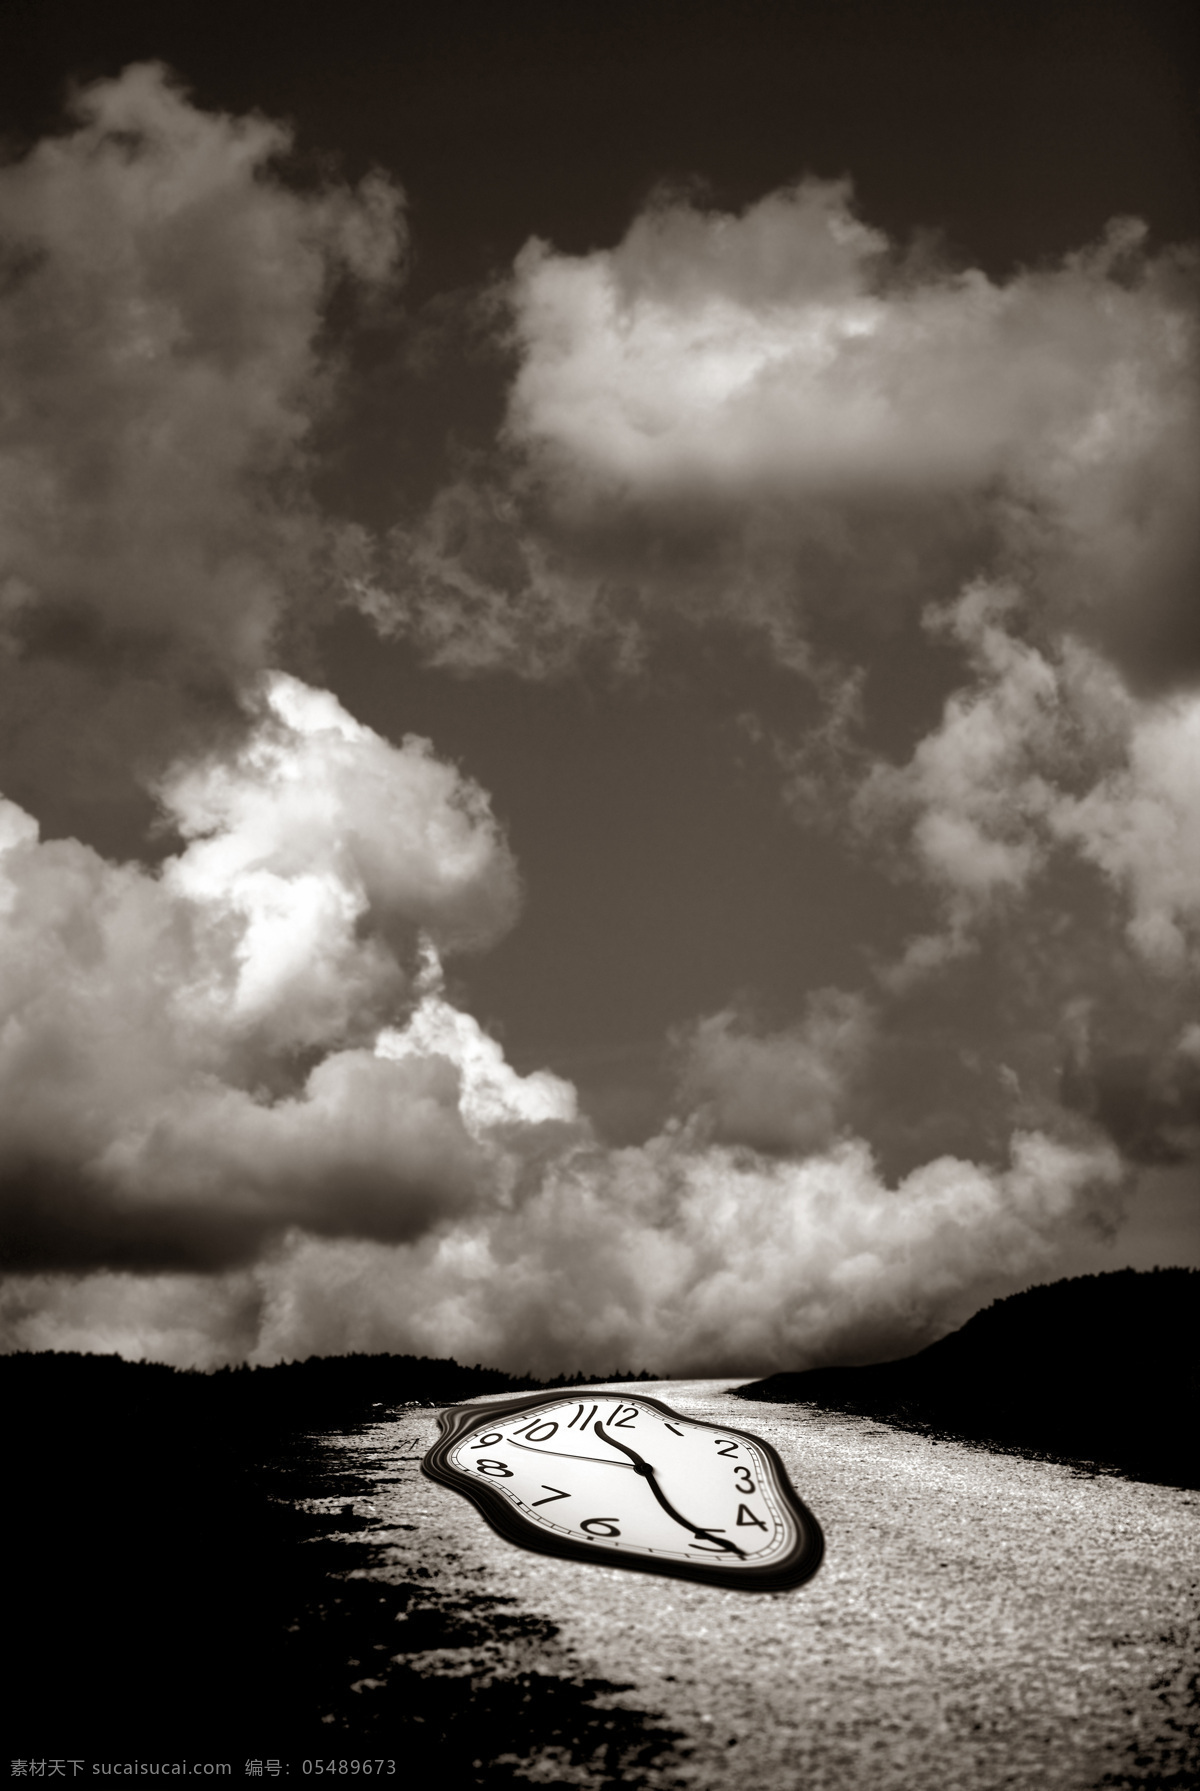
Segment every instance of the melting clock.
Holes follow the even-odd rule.
[[[824,1544],[819,1524],[792,1487],[783,1464],[771,1445],[751,1433],[683,1415],[639,1391],[628,1396],[546,1393],[448,1408],[438,1414],[441,1434],[421,1464],[426,1476],[470,1498],[490,1525],[509,1540],[533,1550],[608,1565],[685,1577],[724,1587],[777,1592],[810,1578],[820,1564]]]

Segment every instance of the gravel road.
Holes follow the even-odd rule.
[[[768,1438],[826,1532],[827,1558],[815,1579],[790,1593],[749,1594],[554,1559],[516,1548],[491,1532],[467,1500],[420,1475],[420,1458],[437,1435],[434,1413],[414,1408],[358,1434],[326,1439],[364,1490],[351,1501],[357,1522],[351,1535],[375,1546],[355,1578],[425,1588],[396,1619],[405,1676],[416,1674],[433,1699],[452,1680],[466,1709],[477,1711],[479,1783],[506,1766],[521,1783],[721,1788],[721,1791],[995,1791],[995,1788],[1200,1785],[1195,1664],[1200,1640],[1200,1495],[929,1439],[809,1406],[750,1404],[729,1397],[727,1381],[663,1381],[644,1388],[684,1412]],[[475,1611],[460,1646],[421,1647],[423,1611]],[[582,1742],[550,1718],[570,1686],[602,1718]],[[528,1733],[487,1721],[498,1691],[512,1688],[528,1710]],[[368,1701],[390,1688],[379,1663],[353,1683],[354,1699]]]

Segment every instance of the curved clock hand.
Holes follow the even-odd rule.
[[[598,1457],[557,1450],[552,1451],[535,1446],[516,1442],[515,1439],[508,1439],[508,1446],[533,1452],[549,1454],[559,1459],[571,1459],[598,1463],[602,1465],[614,1465],[626,1470],[632,1467],[632,1463],[621,1461],[615,1461],[610,1458]]]
[[[674,1508],[660,1488],[655,1469],[636,1452],[604,1430],[602,1421],[596,1420],[594,1427],[597,1435],[629,1456],[631,1464],[638,1475],[647,1480],[651,1491],[660,1505],[672,1519],[693,1533],[695,1537],[713,1542],[726,1551],[745,1559],[745,1552],[729,1540],[714,1533],[693,1525]]]

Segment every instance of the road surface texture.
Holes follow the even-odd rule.
[[[751,1594],[532,1554],[497,1537],[465,1498],[422,1477],[420,1459],[437,1435],[435,1413],[415,1407],[356,1433],[321,1439],[336,1482],[355,1493],[296,1501],[311,1514],[346,1519],[347,1592],[376,1609],[374,1624],[345,1630],[358,1650],[324,1719],[333,1751],[345,1752],[340,1736],[443,1726],[467,1783],[721,1788],[727,1791],[980,1791],[1200,1785],[1195,1699],[1200,1612],[1200,1495],[929,1438],[809,1406],[749,1404],[728,1396],[728,1381],[663,1381],[643,1387],[682,1412],[764,1435],[825,1530],[826,1559],[815,1579],[789,1593]]]

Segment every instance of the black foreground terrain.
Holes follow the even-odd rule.
[[[349,1357],[202,1376],[100,1356],[0,1356],[0,1382],[8,1433],[2,1592],[12,1653],[4,1684],[12,1757],[40,1760],[230,1759],[239,1778],[248,1760],[388,1757],[423,1783],[432,1758],[439,1787],[578,1784],[558,1767],[586,1768],[586,1783],[617,1786],[675,1777],[687,1750],[647,1712],[604,1706],[616,1686],[586,1677],[548,1626],[486,1594],[455,1599],[430,1582],[354,1577],[379,1562],[367,1525],[348,1513],[369,1483],[356,1471],[355,1450],[332,1444],[404,1409],[537,1386],[496,1371],[407,1358]],[[743,1398],[810,1401],[936,1434],[1077,1462],[1161,1483],[1197,1487],[1198,1273],[1173,1270],[1086,1278],[1020,1294],[977,1315],[959,1332],[904,1362],[776,1376],[741,1391]],[[431,1674],[420,1663],[436,1648],[483,1655],[498,1641],[537,1670],[458,1678]]]
[[[394,1758],[397,1782],[425,1782],[429,1762],[443,1788],[528,1784],[518,1767],[532,1755],[591,1765],[593,1783],[620,1785],[671,1750],[675,1739],[642,1713],[593,1703],[621,1687],[585,1677],[555,1638],[554,1631],[493,1597],[450,1598],[434,1584],[353,1577],[376,1563],[378,1551],[352,1504],[369,1483],[355,1472],[355,1453],[328,1442],[415,1404],[432,1405],[535,1384],[492,1371],[406,1358],[345,1358],[203,1376],[98,1356],[30,1355],[0,1358],[0,1386],[13,1447],[6,1494],[3,1599],[14,1649],[4,1688],[12,1758],[96,1762],[231,1760],[233,1776],[244,1780],[247,1762],[322,1760]],[[408,1662],[435,1649],[476,1650],[500,1642],[539,1668],[490,1679],[431,1675]],[[324,1511],[302,1510],[297,1501],[321,1501]],[[551,1771],[539,1783],[564,1783]]]
[[[997,1302],[916,1356],[884,1364],[780,1373],[735,1391],[748,1401],[809,1402],[916,1430],[1098,1468],[1159,1484],[1200,1489],[1200,1271],[1158,1268],[1149,1272],[1125,1270],[1037,1287]]]

